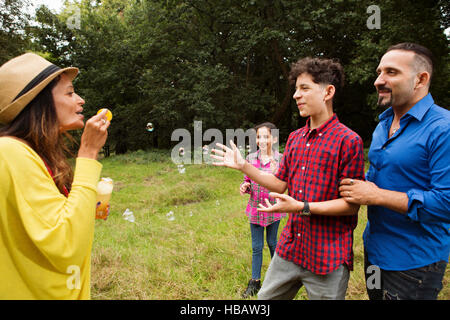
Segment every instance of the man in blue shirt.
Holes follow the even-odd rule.
[[[433,68],[432,55],[428,49],[419,45],[410,43],[402,43],[390,47],[382,58],[377,69],[378,76],[374,84],[378,93],[378,105],[389,108],[379,116],[380,121],[374,132],[369,152],[370,167],[366,175],[367,181],[343,179],[340,186],[340,195],[349,202],[368,206],[368,221],[364,234],[366,282],[370,299],[435,299],[442,288],[442,282],[450,252],[450,112],[436,105],[429,91]],[[381,281],[367,281],[378,271]]]

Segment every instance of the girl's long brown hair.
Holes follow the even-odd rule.
[[[13,136],[27,141],[31,147],[45,161],[52,171],[55,183],[60,192],[64,193],[64,187],[70,190],[73,178],[73,171],[66,157],[71,153],[64,142],[64,137],[59,131],[59,124],[51,90],[57,83],[60,77],[58,76],[37,95],[22,111],[13,121],[4,127],[0,128],[0,136]]]

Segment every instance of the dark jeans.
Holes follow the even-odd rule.
[[[263,256],[262,254],[264,245],[264,229],[266,229],[266,241],[268,245],[271,257],[273,257],[276,248],[277,242],[277,233],[280,222],[280,220],[274,222],[266,227],[254,224],[250,224],[250,227],[252,239],[252,279],[256,280],[261,278],[261,271]]]
[[[422,267],[415,269],[400,271],[387,271],[373,266],[369,261],[365,252],[364,266],[366,282],[366,287],[370,300],[436,300],[439,293],[443,287],[442,282],[445,273],[447,262],[441,261]],[[377,288],[375,279],[377,271],[380,277],[379,282],[380,286]]]

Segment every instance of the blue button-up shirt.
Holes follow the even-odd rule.
[[[450,250],[450,112],[436,105],[431,95],[428,94],[411,108],[400,120],[400,128],[390,139],[388,136],[394,113],[391,107],[380,115],[380,121],[373,134],[369,155],[370,167],[365,178],[381,188],[406,193],[408,197],[408,211],[405,215],[380,206],[368,206],[368,222],[363,236],[365,248],[370,262],[385,270],[406,270],[422,267],[441,260],[448,261]]]

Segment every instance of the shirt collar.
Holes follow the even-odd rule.
[[[311,130],[310,127],[310,116],[307,120],[306,125],[306,132],[302,135],[304,136],[311,132],[312,132],[315,130],[317,133],[318,134],[322,135],[324,133],[330,128],[334,127],[339,121],[337,116],[335,112],[332,117],[319,127]]]
[[[431,93],[429,93],[425,96],[414,105],[406,114],[411,116],[415,118],[420,122],[425,114],[434,103],[434,99],[432,98]],[[382,113],[379,117],[380,121],[384,120],[392,116],[393,115],[393,111],[392,107],[390,107]]]

